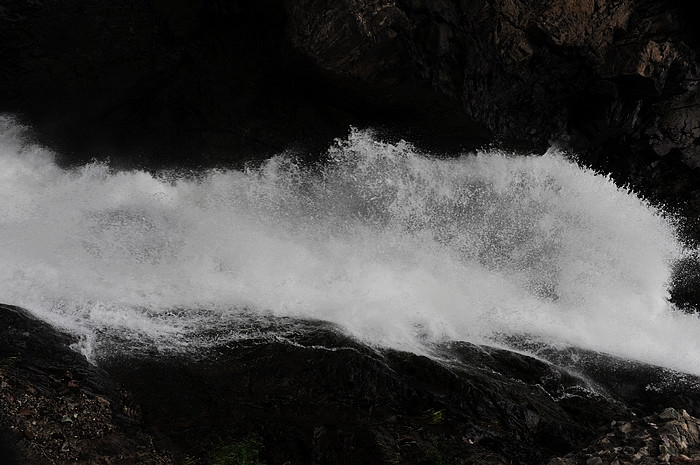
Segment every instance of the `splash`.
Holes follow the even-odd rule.
[[[274,329],[289,332],[295,318],[324,320],[371,345],[428,353],[433,345],[458,340],[490,344],[521,335],[554,344],[568,344],[700,375],[700,319],[677,311],[667,300],[672,264],[683,255],[673,223],[658,210],[606,177],[581,167],[556,150],[537,156],[519,156],[490,150],[449,159],[424,156],[407,142],[392,144],[380,141],[369,131],[355,130],[328,150],[328,162],[313,168],[300,167],[290,155],[275,156],[259,167],[240,171],[210,170],[189,177],[167,172],[117,171],[98,161],[69,171],[56,165],[52,152],[24,140],[25,130],[9,117],[1,117],[0,134],[0,301],[24,307],[55,325],[79,335],[92,356],[98,359],[107,339],[118,337],[124,347],[190,350],[247,336],[268,317],[289,317],[290,327]]]

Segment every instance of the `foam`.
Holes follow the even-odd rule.
[[[679,312],[667,301],[672,264],[684,254],[673,223],[659,210],[602,175],[581,167],[556,149],[540,155],[518,156],[494,150],[444,160],[422,155],[408,143],[382,143],[369,131],[353,130],[329,149],[329,163],[313,168],[300,168],[289,153],[275,156],[258,168],[239,171],[208,171],[185,177],[166,172],[116,171],[98,161],[70,171],[56,166],[52,152],[25,140],[26,131],[9,116],[0,117],[0,301],[27,308],[43,319],[82,336],[87,354],[98,359],[106,336],[117,334],[125,347],[196,348],[247,335],[250,317],[279,316],[329,321],[361,340],[377,346],[429,353],[431,345],[456,340],[494,344],[501,335],[522,335],[609,353],[700,375],[700,319]]]

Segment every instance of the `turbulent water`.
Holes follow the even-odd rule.
[[[583,168],[554,149],[543,155],[519,156],[488,150],[447,160],[424,156],[408,143],[389,144],[378,140],[371,132],[355,130],[328,150],[328,162],[314,168],[301,168],[290,155],[275,156],[261,166],[241,171],[213,170],[186,176],[165,172],[155,175],[140,171],[117,171],[98,161],[72,170],[57,166],[52,152],[26,140],[26,130],[6,115],[0,121],[0,302],[22,306],[41,318],[80,335],[84,352],[95,359],[117,335],[124,348],[190,350],[251,335],[256,323],[270,316],[325,320],[371,345],[428,353],[434,345],[449,341],[497,344],[514,336],[590,349],[700,375],[700,319],[677,311],[667,300],[672,266],[684,253],[671,220],[630,191],[617,187],[609,178]]]

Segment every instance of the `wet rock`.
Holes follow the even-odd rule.
[[[236,438],[254,431],[262,439],[265,449],[262,456],[267,463],[388,463],[395,459],[407,464],[443,460],[455,464],[478,456],[482,463],[497,463],[516,456],[527,463],[540,462],[550,449],[568,448],[595,428],[586,422],[578,424],[540,388],[488,372],[488,366],[464,365],[447,366],[423,357],[390,351],[377,353],[318,324],[309,324],[303,340],[285,342],[259,340],[219,349],[215,353],[196,360],[177,357],[154,359],[130,358],[106,360],[102,363],[113,377],[129,387],[144,408],[144,420],[183,448],[183,454],[201,455],[216,434],[223,429]],[[510,363],[532,363],[514,356]],[[501,357],[495,353],[484,357],[484,362]],[[541,374],[549,372],[545,365],[540,365]]]
[[[1,374],[4,385],[0,399],[2,422],[17,442],[23,456],[42,464],[40,454],[47,453],[57,464],[86,459],[93,463],[168,463],[207,458],[213,445],[223,441],[237,446],[253,435],[262,449],[259,455],[265,463],[390,463],[399,459],[404,463],[459,463],[470,458],[481,463],[500,463],[515,457],[526,463],[540,462],[559,451],[567,451],[582,439],[593,435],[597,426],[612,414],[625,415],[625,410],[577,387],[577,380],[555,370],[549,365],[517,354],[466,345],[452,348],[454,364],[443,364],[424,357],[393,351],[379,352],[349,339],[330,327],[316,322],[296,322],[301,329],[294,340],[266,339],[246,341],[197,356],[124,355],[100,362],[107,372],[90,365],[68,347],[73,338],[61,334],[17,308],[1,306],[0,354],[12,361]],[[583,404],[594,402],[596,415],[582,417],[551,396],[561,392]],[[550,376],[567,379],[570,385],[541,387]],[[79,387],[67,390],[69,382]]]
[[[700,419],[691,416],[684,410],[678,411],[673,408],[667,408],[660,412],[643,418],[623,422],[624,433],[615,422],[588,446],[559,458],[551,459],[548,465],[554,465],[562,461],[572,463],[588,463],[595,458],[605,455],[612,457],[612,463],[647,463],[651,464],[672,463],[692,463],[700,460],[700,443],[697,432]],[[594,457],[586,460],[584,458],[591,455]]]
[[[654,463],[666,460],[693,460],[700,441],[700,422],[679,405],[684,399],[694,397],[696,393],[664,370],[632,363],[613,376],[619,361],[599,354],[575,354],[582,363],[573,369],[505,350],[460,343],[445,345],[440,361],[413,354],[368,347],[345,336],[332,325],[311,321],[294,321],[295,333],[268,339],[262,327],[259,339],[244,340],[195,354],[135,353],[115,345],[95,368],[68,347],[75,341],[17,308],[0,305],[0,348],[1,364],[0,424],[23,457],[33,463],[132,463],[161,464],[206,461],[218,450],[254,456],[267,465],[290,463],[544,463]],[[656,387],[657,399],[624,388],[627,382],[642,385],[651,381],[650,372],[669,381]],[[671,408],[654,411],[658,399],[678,402]],[[272,319],[267,325],[272,329],[292,322],[288,319]],[[684,397],[671,389],[686,389]],[[556,354],[540,352],[553,361]],[[558,362],[567,360],[563,352]],[[581,450],[581,444],[593,444]]]
[[[22,459],[21,463],[42,464],[140,464],[163,465],[174,463],[169,455],[154,446],[153,439],[138,422],[128,421],[120,412],[129,402],[128,394],[115,385],[105,372],[91,365],[70,347],[74,340],[31,316],[21,309],[0,304],[0,379],[2,386],[0,393],[0,427],[6,439],[0,442],[0,456],[3,464]],[[67,389],[66,385],[74,382],[75,388]]]
[[[528,463],[546,463],[556,450],[570,450],[596,435],[616,417],[616,433],[601,439],[603,446],[592,455],[610,464],[618,455],[630,463],[638,453],[641,462],[655,452],[651,436],[635,433],[635,418],[656,410],[655,396],[648,399],[615,383],[618,360],[581,352],[574,358],[585,361],[570,372],[543,361],[502,350],[455,343],[445,347],[445,357],[454,361],[447,364],[419,356],[392,351],[376,351],[336,333],[333,327],[316,322],[295,322],[300,332],[286,341],[266,339],[238,343],[193,360],[180,356],[145,359],[132,355],[101,362],[114,378],[129,386],[144,408],[144,421],[192,454],[200,454],[217,430],[228,429],[235,438],[253,430],[262,439],[266,463],[327,461],[346,463],[382,463],[393,460],[408,464],[444,460],[450,463],[506,463],[509,459]],[[619,380],[643,386],[653,380],[652,372],[670,382],[658,388],[659,399],[670,401],[675,397],[669,386],[682,387],[669,372],[643,365],[627,364]],[[615,435],[636,437],[633,446],[616,442]],[[612,372],[594,374],[607,365]],[[234,415],[238,419],[235,425],[229,421]],[[696,395],[690,387],[686,396]],[[226,391],[225,399],[217,395]]]
[[[681,416],[675,409],[671,408],[668,408],[664,410],[659,414],[659,418],[663,419],[664,420],[676,420],[680,418]]]

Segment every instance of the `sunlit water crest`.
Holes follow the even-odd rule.
[[[98,359],[105,340],[117,334],[126,346],[189,350],[250,335],[252,320],[271,316],[326,320],[369,345],[428,353],[433,345],[451,341],[497,344],[505,336],[522,336],[604,352],[700,375],[700,318],[678,312],[667,300],[672,264],[684,254],[671,221],[633,193],[616,186],[609,178],[583,168],[554,149],[543,155],[516,156],[492,150],[445,160],[424,156],[406,142],[391,144],[379,141],[371,132],[352,130],[347,138],[329,149],[329,162],[314,168],[299,168],[291,155],[280,154],[256,169],[202,172],[192,176],[114,170],[98,161],[73,170],[58,167],[51,152],[23,139],[26,131],[8,116],[0,118],[0,302],[23,306],[44,320],[81,336],[85,352]]]

